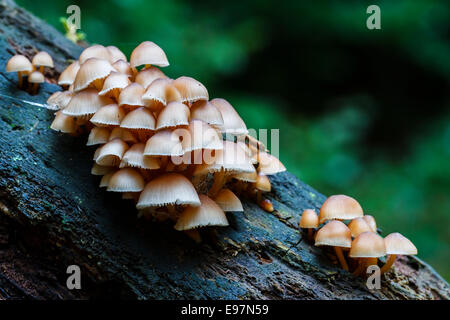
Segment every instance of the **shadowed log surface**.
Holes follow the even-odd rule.
[[[227,214],[231,226],[217,229],[214,236],[206,237],[201,245],[196,244],[168,223],[157,224],[138,219],[133,203],[122,200],[117,194],[108,193],[98,187],[99,178],[90,174],[94,149],[85,146],[86,137],[73,137],[52,131],[49,127],[53,117],[53,112],[28,102],[44,104],[50,94],[60,89],[56,84],[45,83],[35,97],[17,89],[16,75],[5,73],[6,62],[13,54],[20,53],[32,57],[39,49],[49,52],[56,63],[55,73],[46,73],[49,82],[54,82],[58,73],[80,54],[81,49],[67,40],[54,29],[7,0],[0,2],[0,299],[82,299],[86,298],[215,299],[450,299],[449,285],[429,266],[415,257],[400,257],[392,271],[383,276],[380,290],[368,290],[363,279],[354,277],[334,264],[327,251],[314,247],[297,228],[301,212],[307,208],[319,209],[325,197],[287,172],[272,176],[273,191],[267,196],[273,203],[276,210],[271,214],[264,212],[253,201],[243,199],[245,212]],[[66,267],[73,264],[80,265],[82,272],[82,290],[71,290],[66,289]]]

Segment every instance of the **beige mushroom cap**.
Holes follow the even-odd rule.
[[[383,238],[373,232],[364,232],[359,235],[352,241],[351,248],[349,253],[349,257],[356,258],[376,258],[381,257],[386,255],[386,247]]]
[[[260,172],[259,171],[255,184],[255,188],[261,191],[266,192],[270,192],[271,190],[271,184],[269,179],[264,173]]]
[[[131,54],[130,61],[130,65],[134,68],[138,66],[147,64],[150,65],[155,65],[161,67],[170,66],[165,53],[159,46],[154,43],[150,41],[145,41],[136,47]]]
[[[343,223],[341,221],[333,220],[324,225],[317,233],[315,239],[315,245],[318,246],[323,246],[321,245],[339,247],[350,248],[352,244],[351,236],[351,232],[349,228]]]
[[[112,71],[116,71],[108,61],[103,59],[93,58],[89,58],[82,64],[76,76],[73,84],[75,92],[85,89],[93,82],[96,80],[106,78]]]
[[[115,127],[111,132],[109,137],[109,141],[118,138],[124,141],[124,142],[131,143],[129,144],[137,143],[138,140],[136,138],[129,129],[127,129],[119,127]]]
[[[115,171],[116,171],[117,168],[109,166],[101,166],[94,162],[94,163],[91,169],[91,174],[94,175],[102,175],[102,176],[110,172]]]
[[[110,104],[100,108],[93,116],[90,121],[98,126],[118,126],[121,122],[125,115],[125,111],[116,104]]]
[[[120,125],[121,127],[130,129],[153,130],[155,130],[155,126],[156,122],[154,115],[151,111],[144,107],[141,107],[129,112],[122,121]]]
[[[116,71],[126,75],[129,77],[133,77],[133,73],[129,63],[123,60],[118,60],[112,64],[113,67]]]
[[[129,148],[125,153],[120,164],[120,168],[125,167],[134,167],[151,170],[160,168],[161,162],[159,158],[155,157],[144,156],[144,152],[145,146],[143,143],[136,143]]]
[[[94,155],[94,159],[97,164],[104,166],[118,166],[123,157],[124,154],[128,148],[128,146],[125,142],[117,138],[110,141],[101,147],[100,147],[98,152]]]
[[[37,71],[33,71],[28,77],[28,81],[31,83],[43,83],[45,80],[44,76],[41,72]]]
[[[58,79],[58,84],[62,86],[63,85],[67,85],[69,86],[73,84],[77,74],[80,68],[80,65],[78,61],[75,61],[69,65],[60,75]]]
[[[160,78],[151,82],[151,83],[147,88],[142,98],[145,103],[147,108],[151,109],[153,111],[158,111],[172,101],[181,102],[182,98],[180,94],[177,89],[173,85],[173,80],[166,78]]]
[[[197,207],[187,207],[182,213],[174,227],[176,230],[181,231],[194,229],[199,227],[216,226],[229,226],[226,216],[223,210],[211,199],[205,195],[199,195],[201,205]]]
[[[89,47],[85,49],[84,49],[79,58],[79,63],[81,64],[85,63],[88,59],[93,58],[102,59],[108,61],[110,60],[110,55],[108,49],[101,45],[93,45]]]
[[[73,93],[69,91],[57,91],[52,94],[47,100],[47,108],[51,110],[58,110],[63,109],[67,106],[71,99],[73,95]]]
[[[221,128],[222,132],[227,133],[238,135],[244,134],[248,134],[248,130],[244,122],[237,112],[229,102],[221,98],[217,98],[209,101],[218,108],[221,113],[223,120],[224,124]]]
[[[317,213],[312,209],[307,209],[303,211],[299,224],[300,228],[309,228],[307,229],[313,228],[317,228],[319,225],[319,221]]]
[[[369,225],[367,223],[363,218],[364,217],[360,217],[352,220],[348,225],[349,229],[351,230],[352,236],[352,237],[356,237],[360,234],[364,232],[373,232]]]
[[[58,111],[52,123],[51,124],[50,128],[53,130],[58,131],[65,133],[75,133],[77,129],[76,123],[74,118],[70,116],[68,116],[64,114],[60,111]]]
[[[127,75],[117,72],[114,71],[109,74],[109,76],[105,79],[102,90],[99,93],[99,95],[106,95],[115,89],[120,89],[120,90],[126,87],[130,84],[130,80],[129,80]]]
[[[145,184],[144,179],[139,172],[134,169],[130,168],[122,168],[114,173],[110,179],[109,179],[107,191],[118,192],[139,192],[143,190]]]
[[[200,100],[209,100],[208,92],[206,88],[203,84],[191,77],[182,76],[173,81],[174,86],[178,91],[182,98],[182,102],[187,102],[191,103]]]
[[[258,175],[256,171],[252,171],[254,172],[246,173],[239,173],[232,176],[234,178],[240,181],[254,183],[257,181]]]
[[[187,178],[180,174],[174,173],[167,173],[156,178],[148,183],[147,184],[141,194],[138,202],[136,206],[138,210],[150,207],[166,206],[170,204],[200,206],[200,200],[194,187],[190,181]]]
[[[159,131],[153,135],[150,139],[147,140],[145,148],[144,155],[149,156],[182,156],[184,153],[179,134],[168,129]]]
[[[109,141],[110,131],[108,128],[104,127],[94,127],[90,132],[88,138],[88,140],[86,145],[89,146],[103,144],[107,143]]]
[[[127,86],[128,87],[123,88],[119,96],[118,102],[121,107],[123,105],[140,107],[145,105],[143,100],[142,99],[143,93],[144,95],[145,90],[140,84],[136,83],[132,83]]]
[[[377,232],[377,226],[376,221],[374,217],[370,215],[364,215],[363,218],[370,227],[372,232]]]
[[[417,249],[411,241],[399,233],[395,232],[390,234],[384,238],[384,242],[386,247],[386,254],[405,255],[417,255],[418,252]]]
[[[9,72],[24,72],[29,73],[27,72],[32,72],[33,68],[31,62],[25,56],[21,55],[14,55],[8,62],[6,66],[6,71]]]
[[[135,78],[135,82],[138,83],[145,88],[149,88],[148,87],[154,80],[159,79],[164,79],[168,77],[162,72],[162,71],[155,67],[151,67],[153,68],[149,68],[142,70],[137,74]]]
[[[182,143],[183,149],[185,153],[190,152],[196,150],[206,149],[207,150],[223,150],[223,145],[222,138],[216,130],[204,122],[197,120],[191,120],[188,126],[186,132],[184,129],[178,130],[182,136]]]
[[[127,61],[127,58],[123,52],[115,46],[107,46],[106,48],[109,54],[109,61],[112,65],[113,64],[119,60]]]
[[[227,189],[221,189],[217,195],[214,199],[214,200],[220,207],[223,211],[228,212],[240,212],[244,211],[242,204],[240,200],[231,190]]]
[[[322,206],[320,210],[319,217],[319,222],[322,223],[328,220],[336,219],[345,220],[349,220],[364,216],[363,215],[363,211],[359,203],[354,199],[348,196],[344,195],[333,195],[326,199]]]
[[[102,107],[114,102],[110,99],[103,96],[99,96],[95,89],[90,88],[78,92],[74,94],[67,106],[67,107],[63,109],[63,113],[67,115],[77,116],[81,116],[90,115],[95,113]]]
[[[163,109],[162,109],[158,116],[156,125],[156,129],[158,130],[173,127],[181,126],[185,126],[189,124],[190,111],[188,107],[184,104],[179,102],[171,102]]]
[[[192,105],[190,111],[191,109],[191,120],[200,120],[211,125],[219,127],[223,126],[224,123],[221,112],[219,110],[215,105],[205,100],[199,100]]]
[[[40,51],[33,57],[32,61],[32,65],[35,66],[42,66],[52,68],[54,67],[53,60],[51,56],[46,52],[44,51]]]
[[[273,155],[263,151],[260,151],[258,155],[256,156],[255,157],[259,163],[258,167],[258,171],[259,171],[267,175],[271,175],[282,172],[286,171],[285,167],[277,157],[273,156]]]
[[[100,180],[99,186],[100,188],[104,187],[108,187],[109,183],[110,180],[113,175],[116,171],[116,170],[109,172],[102,176],[101,181]]]

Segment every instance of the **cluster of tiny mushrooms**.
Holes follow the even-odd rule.
[[[167,67],[169,63],[163,50],[153,42],[145,41],[134,49],[129,60],[117,47],[96,45],[86,48],[77,60],[70,64],[60,75],[57,83],[67,90],[54,92],[47,101],[48,109],[57,110],[51,129],[76,136],[89,132],[87,146],[96,146],[91,173],[102,177],[99,185],[108,191],[120,193],[123,199],[134,200],[139,216],[158,221],[173,220],[175,229],[184,232],[195,241],[201,242],[199,228],[229,225],[225,213],[244,211],[237,193],[253,197],[262,208],[269,212],[274,210],[271,201],[262,198],[262,192],[271,192],[271,183],[267,176],[286,170],[282,163],[268,151],[264,144],[248,134],[245,123],[230,103],[220,97],[210,100],[206,87],[191,77],[182,76],[172,80],[156,67]],[[334,247],[335,253],[343,269],[353,268],[356,275],[361,275],[368,265],[376,264],[379,257],[390,255],[380,272],[385,273],[393,264],[397,255],[415,255],[418,251],[411,242],[399,233],[392,233],[383,239],[378,235],[375,219],[369,215],[364,215],[360,204],[353,198],[343,195],[333,195],[323,203],[318,216],[312,208],[303,212],[299,226],[308,230],[309,240],[314,237],[316,246]],[[19,88],[23,85],[22,76],[28,76],[28,83],[44,82],[43,67],[53,67],[53,60],[47,52],[39,52],[31,63],[24,55],[15,55],[7,63],[7,72],[18,72]],[[213,175],[212,185],[207,178]],[[351,260],[348,265],[345,255]],[[351,220],[346,226],[344,220]]]

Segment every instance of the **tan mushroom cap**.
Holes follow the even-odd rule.
[[[309,229],[314,228],[318,228],[319,224],[319,221],[317,213],[312,209],[307,209],[303,211],[299,224],[300,228],[305,228]]]
[[[122,168],[114,173],[109,180],[108,184],[107,191],[118,192],[139,192],[143,190],[145,183],[144,179],[139,172],[134,169],[130,168]]]
[[[271,190],[271,184],[269,179],[264,173],[260,172],[259,171],[255,184],[255,188],[258,190],[265,192],[270,192]]]
[[[85,63],[88,59],[93,58],[102,59],[108,61],[110,60],[110,55],[108,49],[101,45],[93,45],[89,47],[85,49],[84,49],[79,58],[79,63],[81,64]]]
[[[14,55],[7,63],[6,67],[6,71],[9,72],[22,72],[27,73],[32,72],[33,68],[31,62],[25,56],[21,55]]]
[[[130,61],[130,65],[134,68],[141,65],[155,65],[160,67],[164,67],[169,66],[169,63],[166,56],[164,52],[159,46],[154,43],[150,41],[145,41],[136,47],[131,54]]]
[[[107,143],[109,141],[110,131],[108,128],[104,127],[94,127],[90,132],[88,138],[88,140],[86,145],[89,146],[103,144]]]
[[[386,247],[386,254],[393,255],[391,254],[398,255],[417,255],[418,252],[417,249],[411,241],[399,233],[395,232],[390,234],[384,238],[384,242]]]
[[[386,255],[386,247],[383,238],[373,232],[363,232],[352,241],[351,248],[349,254],[350,257],[355,258],[378,258]]]
[[[210,101],[213,104],[218,108],[221,113],[223,120],[224,124],[221,128],[222,132],[238,135],[244,134],[248,134],[248,130],[244,122],[237,112],[229,102],[221,98],[217,98]]]
[[[151,67],[153,68],[149,68],[142,70],[137,74],[135,78],[135,82],[138,83],[145,88],[149,88],[148,87],[154,80],[159,79],[164,79],[168,77],[162,72],[162,71],[155,67]]]
[[[108,166],[101,166],[94,162],[94,163],[91,170],[91,174],[94,175],[102,175],[102,176],[110,172],[115,171],[116,171],[117,168],[116,167]]]
[[[118,72],[112,71],[109,76],[105,79],[102,90],[99,93],[99,95],[106,95],[110,94],[113,90],[117,89],[119,91],[126,87],[131,83],[126,74],[123,74]]]
[[[51,56],[46,52],[44,51],[40,51],[33,57],[32,61],[32,65],[38,67],[38,66],[42,66],[52,68],[54,67],[53,60]]]
[[[94,159],[97,164],[104,166],[118,166],[123,157],[124,154],[128,148],[128,146],[125,142],[117,138],[110,141],[101,147],[98,152],[94,155]]]
[[[154,115],[151,111],[144,107],[141,107],[129,112],[122,121],[120,125],[121,127],[130,129],[151,130],[155,130],[155,126],[156,122]]]
[[[44,76],[41,72],[37,71],[33,71],[28,77],[28,81],[31,83],[43,83],[45,80]]]
[[[202,121],[198,120],[191,120],[185,132],[184,129],[178,130],[182,136],[182,144],[184,152],[190,152],[196,150],[204,149],[211,150],[223,150],[223,145],[222,138],[217,131],[206,123]]]
[[[232,176],[234,178],[240,181],[254,183],[257,181],[258,175],[256,171],[254,171],[250,173],[239,173]]]
[[[145,146],[143,143],[136,143],[129,148],[125,153],[120,164],[120,168],[125,167],[134,167],[151,170],[160,168],[160,159],[155,157],[144,156],[144,152]]]
[[[319,215],[319,222],[322,223],[328,220],[336,219],[343,220],[349,220],[354,219],[359,217],[363,217],[363,211],[359,203],[354,199],[348,196],[344,195],[333,195],[326,199],[321,208]]]
[[[73,95],[73,93],[69,91],[58,91],[56,92],[55,92],[48,98],[47,103],[47,108],[53,110],[58,110],[63,109],[67,106],[71,99]]]
[[[219,127],[223,126],[224,123],[221,112],[219,110],[216,106],[208,101],[204,100],[199,100],[192,105],[190,111],[191,109],[191,120],[200,120],[211,125]]]
[[[51,124],[50,128],[53,130],[58,131],[65,133],[75,133],[77,129],[76,123],[74,118],[70,116],[68,116],[64,114],[60,111],[58,111],[52,123]]]
[[[168,129],[159,131],[153,135],[150,139],[147,140],[144,152],[144,155],[149,156],[180,156],[184,154],[183,148],[181,143],[179,134]]]
[[[116,171],[116,170],[109,172],[102,176],[101,180],[99,184],[99,187],[108,187],[109,183],[110,180],[113,175]]]
[[[278,158],[266,152],[260,151],[256,159],[257,159],[258,163],[259,163],[258,167],[258,171],[262,172],[267,175],[272,175],[278,173],[280,173],[286,171],[285,167]]]
[[[356,237],[360,234],[364,232],[373,232],[372,230],[365,220],[361,217],[360,217],[352,220],[348,225],[349,229],[351,230],[352,236],[352,237]]]
[[[63,109],[63,113],[67,115],[77,116],[81,116],[90,115],[95,113],[102,107],[114,103],[111,99],[103,96],[99,96],[95,89],[90,88],[78,92],[74,94],[67,106],[67,107]]]
[[[75,92],[88,88],[95,80],[102,79],[106,78],[112,71],[116,71],[109,62],[109,61],[101,59],[95,58],[90,58],[81,65],[73,83]]]
[[[174,173],[167,173],[156,178],[148,183],[147,184],[141,194],[138,202],[136,206],[138,210],[150,207],[166,206],[170,204],[200,206],[200,200],[194,187],[190,181],[187,178],[180,174]]]
[[[182,98],[180,94],[177,89],[173,85],[173,80],[166,78],[153,80],[147,88],[142,98],[145,103],[147,107],[153,111],[158,111],[172,101],[181,102]]]
[[[139,107],[145,105],[143,100],[142,99],[142,95],[144,94],[145,90],[140,84],[136,83],[132,83],[127,86],[128,87],[123,88],[120,94],[118,101],[120,106],[124,105],[131,106]]]
[[[127,61],[127,58],[123,52],[115,46],[107,46],[106,48],[109,54],[109,61],[112,65],[113,64],[119,60]]]
[[[182,76],[173,81],[174,86],[178,91],[182,98],[182,102],[187,102],[191,103],[200,100],[209,100],[208,92],[206,88],[203,84],[191,77]]]
[[[201,205],[197,207],[188,207],[183,211],[174,227],[177,231],[189,230],[194,229],[199,227],[216,226],[229,226],[226,216],[223,210],[211,199],[205,195],[199,195]]]
[[[334,220],[330,221],[326,224],[320,229],[318,231],[315,238],[315,245],[318,246],[323,246],[321,245],[339,247],[350,248],[352,243],[351,236],[351,232],[349,228],[343,223],[340,221]]]
[[[93,116],[90,121],[98,126],[116,126],[120,125],[121,121],[125,116],[125,111],[116,104],[110,104],[100,108]]]
[[[129,63],[123,60],[117,60],[116,62],[112,64],[113,67],[116,71],[126,75],[129,77],[133,77],[133,73]]]
[[[75,61],[69,65],[60,75],[58,79],[58,84],[62,86],[63,85],[67,85],[69,86],[73,84],[77,74],[80,68],[80,65],[78,61]]]
[[[370,227],[372,232],[377,232],[377,226],[376,221],[374,217],[370,215],[364,215],[363,218]]]
[[[214,200],[224,212],[240,212],[244,211],[242,204],[240,200],[231,190],[227,189],[221,189],[217,195],[214,199]]]
[[[137,143],[138,140],[136,138],[129,129],[127,129],[119,127],[115,127],[111,132],[110,134],[109,141],[118,138],[124,141],[125,142],[133,144],[133,143]]]
[[[158,130],[173,127],[181,126],[185,126],[189,124],[190,111],[188,107],[184,104],[179,102],[171,102],[163,109],[162,109],[158,116],[156,124],[156,129]]]
[[[243,135],[244,142],[248,144],[249,147],[254,147],[251,149],[257,151],[254,153],[261,151],[267,152],[268,151],[266,146],[265,144],[254,137],[250,135],[245,135],[244,137]]]

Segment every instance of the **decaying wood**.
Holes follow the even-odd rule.
[[[73,137],[53,132],[49,127],[53,116],[52,112],[29,102],[43,104],[51,93],[60,89],[56,84],[44,83],[38,95],[32,96],[17,89],[15,75],[4,73],[7,60],[15,53],[22,53],[30,57],[40,49],[51,53],[56,65],[55,72],[46,74],[48,79],[53,79],[81,50],[48,25],[31,15],[8,0],[1,0],[0,5],[0,298],[71,299],[101,297],[177,299],[181,298],[204,299],[411,299],[448,299],[450,295],[449,285],[433,269],[415,257],[402,257],[395,265],[393,271],[383,276],[381,290],[368,290],[364,281],[340,269],[325,251],[312,246],[297,228],[301,211],[306,208],[319,208],[325,197],[289,173],[272,176],[273,191],[268,195],[276,210],[270,214],[263,211],[251,200],[243,200],[245,212],[229,214],[230,227],[218,229],[199,246],[167,223],[157,224],[137,219],[134,204],[98,188],[99,178],[91,175],[93,149],[85,146],[86,137]],[[82,272],[82,289],[69,291],[66,287],[66,267],[73,264],[80,265]]]

